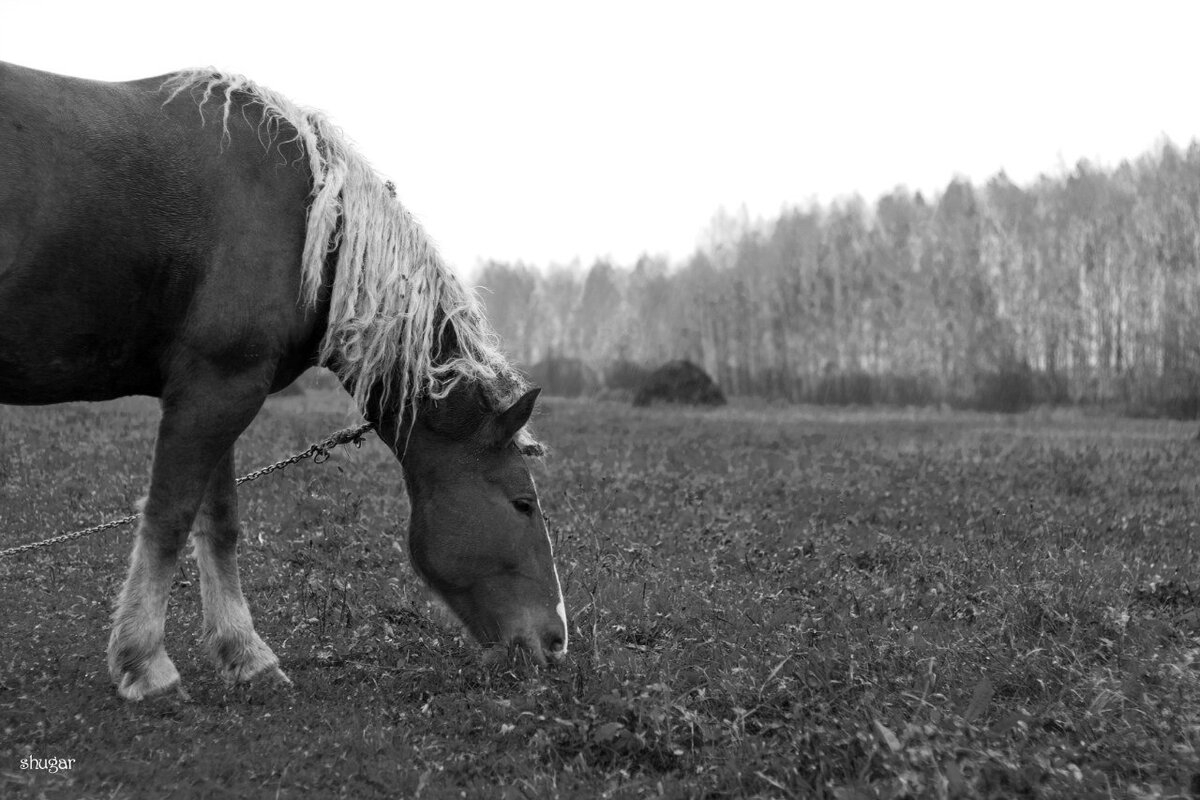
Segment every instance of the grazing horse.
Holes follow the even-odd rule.
[[[104,400],[138,393],[160,398],[162,410],[148,492],[108,644],[108,668],[121,696],[134,701],[177,687],[180,677],[163,644],[168,594],[180,551],[190,534],[200,573],[204,645],[226,681],[236,683],[263,673],[287,682],[276,656],[257,634],[240,586],[236,557],[239,528],[234,478],[234,444],[268,397],[317,363],[331,368],[400,463],[411,504],[409,546],[412,565],[492,656],[518,646],[539,663],[560,659],[568,649],[565,611],[544,519],[525,458],[542,452],[525,428],[537,397],[502,354],[477,302],[446,266],[417,222],[328,119],[242,77],[203,69],[119,84],[82,80],[0,63],[0,404],[35,404]]]

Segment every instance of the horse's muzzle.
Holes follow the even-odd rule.
[[[515,632],[503,642],[498,643],[487,649],[484,655],[484,663],[491,665],[499,665],[514,659],[518,661],[527,660],[543,667],[561,662],[567,656],[567,634],[562,620],[556,615],[549,616],[535,624],[527,625]]]

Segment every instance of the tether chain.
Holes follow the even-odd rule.
[[[374,426],[370,423],[364,423],[355,427],[344,429],[317,443],[313,443],[310,447],[287,458],[251,472],[236,479],[236,485],[241,485],[311,457],[316,464],[327,462],[332,448],[352,442],[358,447],[362,445],[363,436]],[[141,514],[137,513],[96,525],[92,527],[64,534],[40,541],[0,550],[0,560],[29,551],[52,546],[106,530],[129,524],[139,519]]]

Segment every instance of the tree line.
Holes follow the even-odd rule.
[[[1117,404],[1128,410],[1195,416],[1200,402],[1200,142],[1183,149],[1167,143],[1140,158],[1107,170],[1082,160],[1072,171],[1020,186],[1000,172],[981,187],[957,178],[934,198],[900,188],[868,205],[860,199],[785,210],[775,219],[753,224],[746,218],[718,212],[703,244],[681,265],[648,254],[629,266],[598,261],[587,269],[488,262],[477,277],[491,318],[513,356],[528,366],[549,358],[578,358],[600,373],[614,364],[655,364],[684,357],[704,367],[727,393],[810,402],[927,404],[942,403],[1013,409],[1040,402]]]

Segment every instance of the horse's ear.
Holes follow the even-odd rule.
[[[494,441],[497,446],[505,446],[528,421],[532,413],[535,402],[541,390],[540,388],[533,388],[527,392],[510,407],[496,416],[494,423]]]

